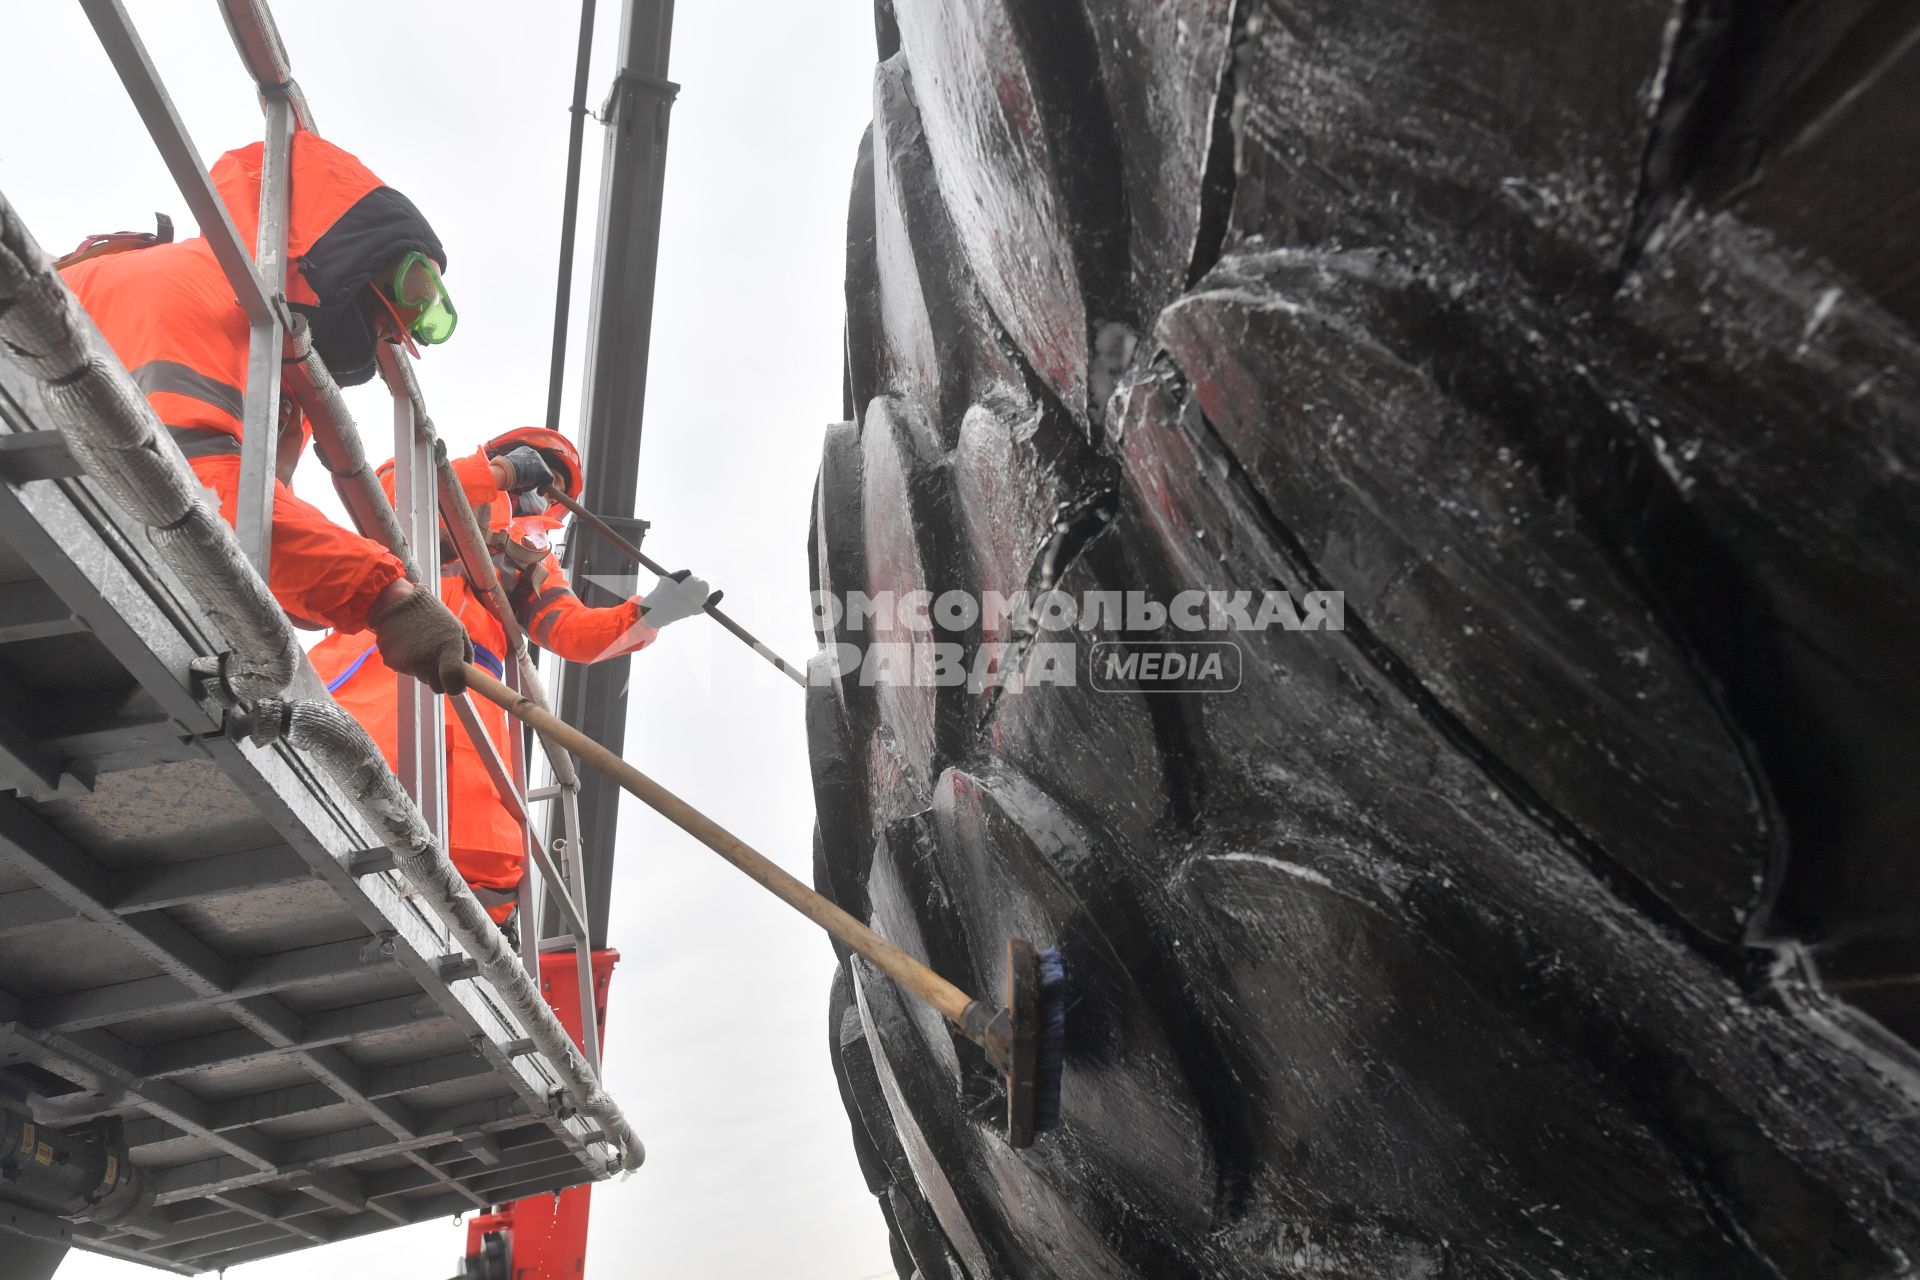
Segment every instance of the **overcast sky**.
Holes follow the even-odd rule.
[[[725,588],[733,615],[797,662],[813,647],[806,611],[806,526],[823,426],[840,415],[843,224],[853,156],[867,118],[874,47],[868,3],[682,2],[676,16],[670,75],[683,86],[673,116],[639,499],[652,555]],[[612,986],[607,1080],[650,1150],[640,1173],[596,1190],[587,1279],[858,1280],[892,1275],[881,1218],[859,1175],[826,1055],[825,1006],[833,957],[813,928],[634,801],[623,810],[611,940],[625,956]],[[278,21],[321,130],[415,200],[446,243],[460,332],[420,367],[428,404],[449,443],[464,447],[543,415],[576,7],[395,0],[282,1]],[[715,627],[698,618],[674,625],[635,663],[629,758],[797,874],[810,880],[812,811],[798,690]],[[8,13],[8,74],[0,80],[0,186],[47,249],[58,254],[92,232],[150,228],[157,208],[189,235],[193,224],[77,6],[37,3]],[[213,3],[125,0],[204,160],[260,135],[259,110]],[[435,1280],[453,1274],[465,1229],[438,1222],[234,1269],[237,1280],[357,1275]],[[584,334],[601,130],[589,123],[572,371]],[[601,0],[589,105],[603,102],[612,75],[620,0]],[[378,384],[348,393],[371,452],[388,453],[389,412]],[[157,1274],[76,1252],[60,1280]],[[306,460],[297,488],[318,502],[332,498],[317,461]]]

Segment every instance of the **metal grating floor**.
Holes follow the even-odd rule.
[[[124,1116],[134,1162],[152,1178],[169,1232],[158,1240],[4,1210],[0,1225],[189,1274],[599,1179],[610,1156],[590,1124],[559,1106],[558,1075],[474,973],[471,962],[409,889],[332,783],[284,744],[260,748],[225,735],[218,706],[196,699],[187,664],[222,647],[190,599],[126,519],[76,468],[57,434],[43,430],[35,385],[0,359],[0,1091],[25,1096],[37,1122],[58,1127],[109,1114]]]

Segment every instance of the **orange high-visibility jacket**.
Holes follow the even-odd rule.
[[[185,452],[199,479],[219,493],[224,518],[234,521],[248,347],[248,323],[206,239],[196,238],[80,260],[62,271],[65,280]],[[412,250],[426,253],[444,266],[446,255],[432,229],[407,197],[385,185],[352,155],[308,132],[292,138],[289,174],[287,299],[308,318],[316,348],[343,386],[365,382],[375,370],[371,278]],[[279,482],[274,497],[270,586],[291,617],[307,626],[361,627],[377,594],[402,574],[400,562],[382,547],[336,524]],[[223,154],[210,173],[243,243],[255,244],[263,143]],[[305,424],[290,420],[279,480],[285,481],[305,441]]]
[[[583,604],[546,542],[554,524],[544,517],[510,518],[510,497],[499,490],[483,451],[455,460],[454,469],[492,544],[494,564],[517,618],[535,642],[571,661],[592,662],[635,651],[651,643],[658,630],[644,623],[634,599],[603,609]],[[525,847],[519,819],[501,802],[478,751],[469,740],[449,702],[446,712],[449,853],[467,883],[481,891],[495,920],[504,920],[513,908],[505,898],[519,883],[525,871]],[[310,652],[311,661],[337,701],[365,726],[393,768],[398,765],[398,676],[384,664],[370,631],[332,633]],[[441,566],[440,598],[464,624],[475,643],[476,663],[502,679],[506,645],[503,629],[478,598],[455,559]],[[472,701],[503,762],[510,759],[511,721],[502,709],[478,697]],[[391,497],[393,483],[390,465],[381,475]]]

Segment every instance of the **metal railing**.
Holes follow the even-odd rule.
[[[292,314],[285,298],[291,147],[295,130],[316,132],[310,107],[292,75],[286,50],[265,0],[218,0],[234,45],[260,93],[265,125],[257,243],[249,255],[121,1],[80,0],[84,11],[248,318],[249,335],[236,532],[246,557],[266,580],[283,395],[290,395],[312,427],[314,446],[358,532],[395,552],[417,589],[439,593],[437,563],[443,525],[477,597],[508,637],[508,684],[544,708],[545,689],[516,615],[494,569],[491,551],[434,428],[409,356],[393,343],[379,344],[379,368],[393,402],[395,499],[391,504],[368,464],[357,426],[299,316]],[[571,756],[549,740],[539,740],[554,783],[529,793],[521,733],[511,732],[512,748],[503,760],[469,696],[450,699],[501,800],[521,823],[533,873],[523,878],[520,902],[523,968],[537,974],[541,952],[573,949],[576,959],[584,1057],[598,1075],[600,1055],[577,804],[579,777]],[[442,849],[447,832],[446,702],[415,680],[400,679],[398,776]],[[549,850],[538,837],[533,805],[558,804],[562,835]],[[539,938],[542,890],[568,929],[563,937]],[[433,568],[422,572],[419,547]]]

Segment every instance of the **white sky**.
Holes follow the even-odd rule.
[[[733,614],[794,661],[808,655],[806,526],[823,425],[839,417],[844,219],[852,159],[867,118],[874,47],[868,3],[681,2],[669,74],[684,87],[673,114],[640,494],[652,555],[725,588]],[[862,1280],[891,1274],[882,1220],[856,1168],[827,1053],[826,993],[833,957],[811,926],[633,801],[623,811],[611,941],[624,953],[611,993],[608,1081],[650,1149],[639,1174],[596,1190],[587,1280],[666,1277],[712,1280]],[[277,17],[321,129],[417,202],[446,243],[460,332],[420,367],[429,405],[450,445],[467,446],[543,415],[577,7],[383,0],[281,1]],[[798,875],[810,879],[812,814],[799,691],[715,627],[693,618],[636,658],[628,757]],[[192,222],[77,6],[34,3],[8,13],[8,69],[0,88],[0,187],[52,253],[93,232],[149,228],[156,208],[191,235]],[[260,134],[258,108],[213,4],[125,0],[204,160]],[[435,1280],[453,1274],[465,1228],[427,1224],[233,1270],[236,1280],[359,1275]],[[570,372],[581,369],[601,137],[590,121]],[[600,107],[612,78],[619,0],[601,0],[589,105]],[[371,452],[382,453],[390,420],[379,384],[348,392]],[[60,1280],[158,1274],[76,1252]],[[316,461],[305,462],[298,488],[317,502],[332,497]]]

